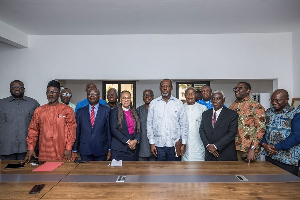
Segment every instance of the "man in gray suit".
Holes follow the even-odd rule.
[[[141,133],[140,143],[139,156],[138,160],[141,161],[155,161],[156,159],[156,157],[151,153],[149,141],[147,137],[147,121],[148,109],[151,101],[153,100],[154,96],[153,92],[151,89],[147,89],[143,91],[143,100],[145,104],[142,105],[137,108],[136,111],[139,117],[141,126],[141,130],[140,135]]]
[[[235,137],[237,133],[238,129],[238,115],[236,112],[229,109],[223,106],[225,101],[225,96],[223,92],[216,89],[212,94],[212,100],[213,109],[210,109],[204,112],[202,116],[202,121],[200,127],[200,136],[206,149],[205,154],[205,161],[237,161],[237,157],[235,145]]]

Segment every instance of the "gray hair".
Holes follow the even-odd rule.
[[[221,94],[223,95],[223,99],[225,99],[225,95],[223,91],[219,90],[215,90],[212,92],[212,96],[214,94],[218,94],[216,93]]]
[[[193,90],[196,94],[196,89],[192,88],[194,87],[189,87],[185,90],[185,94],[186,94],[188,90]]]

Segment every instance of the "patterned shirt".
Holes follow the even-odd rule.
[[[266,133],[262,142],[262,143],[273,144],[278,151],[278,153],[269,157],[273,159],[286,164],[298,166],[298,162],[300,158],[300,110],[293,107],[288,104],[280,113],[276,113],[274,108],[271,108],[266,111]],[[262,155],[268,155],[264,150]]]
[[[148,112],[147,121],[147,135],[150,144],[153,144],[158,147],[173,147],[177,141],[181,138],[182,140],[182,144],[186,144],[188,135],[188,121],[186,113],[182,102],[176,98],[171,96],[167,103],[163,100],[162,96],[161,96],[151,101]]]
[[[248,96],[244,98],[241,102],[236,101],[231,104],[230,109],[235,111],[239,114],[238,127],[238,131],[237,135],[235,139],[236,146],[236,150],[244,152],[248,152],[251,147],[251,145],[255,146],[257,152],[260,150],[260,143],[262,139],[265,132],[265,110],[263,106],[259,103],[255,101]]]

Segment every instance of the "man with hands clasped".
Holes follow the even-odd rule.
[[[237,161],[237,155],[235,145],[235,137],[237,133],[238,129],[238,115],[236,112],[229,109],[223,106],[225,101],[225,97],[223,91],[215,90],[212,94],[212,101],[213,109],[208,110],[203,113],[202,117],[202,121],[200,127],[200,136],[206,149],[205,154],[205,161]]]
[[[266,112],[266,132],[263,138],[262,142],[262,146],[264,149],[263,154],[266,155],[266,160],[275,165],[295,175],[298,175],[299,162],[300,156],[300,110],[289,105],[288,100],[289,100],[289,96],[287,91],[283,89],[279,89],[274,91],[272,95],[270,100],[273,108],[269,108]]]

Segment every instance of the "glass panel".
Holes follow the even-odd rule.
[[[125,90],[130,92],[131,94],[131,100],[133,107],[134,105],[133,106],[134,102],[133,100],[134,98],[133,88],[133,84],[121,84],[121,91],[124,91]]]
[[[181,101],[185,101],[185,91],[188,87],[192,87],[192,84],[179,84],[178,91],[179,91],[178,95],[179,93],[179,98]]]
[[[194,84],[194,89],[201,91],[201,88],[205,85],[207,84]]]
[[[106,98],[105,100],[108,102],[107,93],[110,88],[115,88],[118,92],[118,84],[106,84],[106,94],[105,92],[106,96],[105,94]]]

